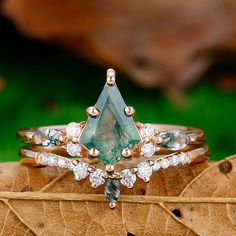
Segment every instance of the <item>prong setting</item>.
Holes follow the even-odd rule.
[[[93,158],[97,158],[100,154],[100,151],[96,150],[98,149],[93,148],[89,150],[89,156]]]
[[[126,186],[130,189],[133,188],[134,185],[131,183],[130,183]]]
[[[122,156],[126,158],[131,158],[132,156],[132,151],[128,148],[124,148],[122,152]]]
[[[127,106],[124,111],[126,115],[126,116],[131,117],[135,114],[135,109],[131,106]]]
[[[106,172],[110,174],[112,174],[114,171],[114,165],[110,164],[107,164],[106,167]]]
[[[116,207],[116,202],[115,201],[111,201],[110,203],[109,201],[109,206],[112,210],[113,209]]]
[[[116,85],[115,84],[115,71],[112,69],[108,69],[107,72],[107,85],[112,86]]]
[[[137,167],[133,167],[131,170],[132,173],[136,174],[138,172],[138,168]]]
[[[99,110],[98,110],[93,106],[91,106],[87,108],[86,111],[87,115],[92,118],[97,118],[98,117],[100,113]]]

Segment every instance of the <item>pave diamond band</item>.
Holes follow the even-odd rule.
[[[105,183],[106,179],[115,179],[119,180],[121,184],[129,188],[133,187],[138,177],[144,181],[148,183],[153,172],[172,167],[180,166],[193,163],[198,163],[203,161],[207,159],[208,151],[209,151],[207,145],[187,152],[174,153],[167,155],[163,155],[156,157],[150,161],[144,161],[134,164],[129,167],[117,172],[114,165],[112,171],[106,167],[99,167],[99,168],[94,165],[88,163],[82,159],[72,159],[66,158],[62,156],[50,153],[42,152],[37,152],[27,149],[21,149],[22,156],[32,158],[35,162],[35,164],[41,165],[58,167],[67,169],[73,172],[77,181],[79,181],[88,177],[92,187],[95,188]]]
[[[144,124],[134,121],[135,108],[126,105],[119,91],[115,81],[115,71],[110,68],[107,72],[107,81],[100,96],[96,104],[87,108],[86,110],[88,117],[87,121],[77,122],[72,122],[66,125],[58,126],[48,126],[23,130],[18,131],[18,136],[23,139],[24,143],[29,145],[28,149],[21,149],[22,156],[33,158],[37,164],[42,165],[64,168],[73,171],[76,181],[88,178],[93,188],[105,184],[105,195],[112,209],[114,206],[120,194],[120,184],[129,188],[133,187],[137,179],[141,179],[147,183],[150,179],[153,172],[175,166],[200,162],[207,159],[208,147],[204,146],[205,134],[202,130],[182,126],[151,124]],[[122,164],[122,170],[117,171],[120,164]]]

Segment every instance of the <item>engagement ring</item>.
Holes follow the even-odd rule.
[[[209,152],[208,147],[204,146],[205,132],[199,129],[181,126],[156,124],[149,124],[137,122],[135,123],[133,119],[135,112],[134,108],[126,105],[116,85],[115,78],[115,71],[112,69],[107,69],[107,80],[103,90],[97,102],[94,106],[87,108],[88,120],[80,122],[72,122],[67,125],[55,126],[49,126],[19,130],[18,136],[23,139],[24,143],[32,145],[30,147],[21,149],[21,154],[26,157],[33,158],[38,165],[44,165],[65,168],[73,172],[77,181],[88,178],[93,188],[105,184],[105,195],[111,208],[114,208],[119,197],[120,193],[120,183],[130,189],[134,186],[137,177],[148,183],[153,172],[175,166],[201,162],[207,159]]]

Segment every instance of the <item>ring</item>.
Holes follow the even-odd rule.
[[[36,164],[65,168],[73,172],[77,181],[79,181],[88,177],[92,187],[95,188],[101,185],[105,184],[105,195],[111,208],[114,208],[117,200],[120,194],[120,183],[129,188],[133,187],[137,177],[147,182],[149,181],[153,171],[169,168],[171,166],[183,165],[193,163],[198,163],[206,160],[209,153],[208,147],[204,146],[205,134],[202,130],[183,126],[154,124],[143,124],[138,122],[134,123],[133,116],[136,110],[132,107],[126,105],[116,85],[115,76],[115,71],[112,69],[107,69],[107,80],[103,90],[96,104],[86,109],[88,120],[80,122],[72,122],[67,125],[32,128],[18,131],[18,135],[26,145],[30,143],[31,147],[21,149],[21,155],[25,157],[33,158]]]

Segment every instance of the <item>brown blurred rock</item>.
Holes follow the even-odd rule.
[[[160,87],[174,95],[193,83],[214,61],[220,59],[213,56],[215,51],[223,51],[236,52],[236,0],[196,0],[190,1],[182,0],[176,1],[172,0],[160,1],[121,1],[116,0],[106,1],[85,1],[69,0],[65,1],[47,0],[5,0],[3,4],[3,14],[11,19],[19,30],[27,36],[49,42],[53,42],[87,58],[96,63],[107,67],[111,66],[127,74],[137,83],[145,87],[153,88]]]

